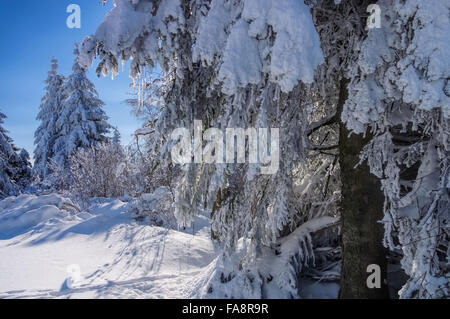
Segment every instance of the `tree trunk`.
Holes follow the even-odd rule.
[[[356,167],[360,159],[360,153],[365,145],[374,137],[368,132],[365,137],[359,134],[351,134],[342,121],[340,121],[339,152],[339,160],[341,173],[342,195],[340,210],[342,225],[342,264],[340,298],[389,298],[386,282],[387,274],[387,250],[383,247],[382,242],[384,229],[379,221],[383,218],[383,206],[384,198],[379,180],[369,172],[369,168],[366,162]],[[373,272],[367,272],[367,267],[372,264],[378,265],[381,270],[381,288],[368,288],[367,279]],[[343,106],[348,96],[347,85],[349,80],[343,79],[340,84],[340,93],[338,105],[338,113],[340,118]]]

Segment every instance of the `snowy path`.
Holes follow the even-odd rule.
[[[0,233],[0,298],[187,298],[193,296],[201,283],[206,269],[216,256],[212,243],[209,237],[208,218],[200,216],[196,219],[194,236],[191,228],[182,232],[135,223],[128,214],[126,204],[118,200],[113,200],[96,206],[92,214],[84,213],[78,214],[59,211],[61,216],[57,214],[51,218],[40,221],[34,221],[34,225],[19,229],[13,234]],[[80,270],[80,279],[69,289],[66,282],[74,268]],[[2,212],[0,207],[0,224],[6,209]],[[11,224],[11,218],[7,221]]]

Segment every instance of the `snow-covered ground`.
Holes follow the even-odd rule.
[[[16,199],[10,198],[0,202],[0,298],[185,298],[194,297],[197,292],[198,283],[202,282],[202,270],[214,260],[216,255],[209,233],[209,219],[204,216],[197,217],[193,228],[177,231],[135,222],[128,211],[128,204],[119,200],[107,200],[92,205],[88,212],[80,212],[70,200],[54,195],[37,197],[29,195],[22,195]],[[72,283],[67,278],[73,278]]]
[[[134,220],[129,203],[116,199],[101,199],[93,200],[88,210],[82,211],[70,199],[54,194],[44,196],[24,195],[17,197],[10,197],[0,202],[0,298],[197,298],[205,296],[205,290],[216,269],[219,257],[210,236],[209,217],[205,215],[196,216],[193,227],[182,230],[176,230],[154,226]],[[303,281],[302,293],[304,298],[336,298],[338,288],[336,284]]]

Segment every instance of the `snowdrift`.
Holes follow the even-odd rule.
[[[34,230],[46,224],[67,218],[80,210],[70,199],[54,194],[37,197],[33,195],[22,195],[15,197],[9,197],[0,202],[0,239],[5,239],[10,238],[34,228]]]
[[[131,209],[131,203],[116,199],[92,199],[90,206],[86,211],[82,211],[68,198],[55,194],[42,196],[24,195],[8,198],[0,202],[0,298],[186,298],[192,294],[192,282],[217,256],[209,232],[209,217],[201,215],[196,218],[192,227],[179,231],[156,226],[137,221]]]

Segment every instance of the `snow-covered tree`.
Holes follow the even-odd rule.
[[[94,197],[119,197],[128,194],[133,195],[133,187],[130,182],[131,169],[125,153],[120,145],[110,142],[105,143],[99,143],[88,148],[80,148],[70,157],[70,171],[65,173],[70,179],[70,191],[75,195],[84,200]]]
[[[298,212],[293,207],[295,201],[292,170],[304,158],[306,143],[303,132],[307,130],[307,107],[301,107],[310,100],[304,97],[309,83],[313,82],[315,69],[323,60],[320,42],[307,6],[301,1],[226,1],[220,0],[206,1],[145,1],[115,0],[115,6],[94,35],[83,42],[82,62],[90,66],[96,56],[102,59],[97,69],[99,73],[118,73],[120,59],[129,60],[132,56],[131,75],[137,77],[144,72],[144,68],[157,64],[164,70],[164,107],[155,124],[154,136],[156,153],[163,154],[162,165],[168,165],[171,145],[168,140],[173,129],[180,126],[192,128],[195,120],[200,120],[203,127],[281,128],[280,139],[282,164],[277,174],[271,175],[259,174],[261,165],[235,164],[210,165],[204,164],[186,165],[180,175],[176,192],[176,216],[181,225],[190,223],[194,215],[205,208],[213,212],[213,230],[229,256],[236,251],[239,238],[244,237],[248,239],[241,268],[249,267],[260,255],[262,247],[269,247],[284,233],[289,233],[299,226]],[[263,285],[266,279],[254,281]]]
[[[319,169],[318,172],[328,177],[323,181],[317,173],[309,172],[312,176],[329,189],[334,189],[339,197],[336,202],[341,220],[342,234],[341,238],[342,260],[340,287],[340,298],[388,298],[388,290],[385,283],[387,279],[387,250],[382,246],[383,228],[379,222],[383,216],[383,193],[381,192],[379,179],[371,174],[368,165],[364,162],[360,162],[360,153],[371,138],[370,134],[351,134],[341,118],[343,106],[348,96],[347,92],[348,72],[356,62],[361,41],[367,36],[367,10],[372,1],[351,0],[343,1],[314,0],[309,2],[312,6],[313,19],[319,34],[326,63],[321,65],[317,71],[311,94],[313,104],[310,110],[310,128],[308,132],[310,155],[308,159],[309,164],[319,161],[324,163],[325,171]],[[371,264],[380,265],[381,289],[369,289],[366,284],[367,276],[367,266]],[[313,206],[324,207],[322,203],[316,201]],[[330,198],[323,202],[330,203]],[[331,176],[330,183],[326,183]],[[337,185],[331,181],[338,181]]]
[[[100,142],[104,142],[109,139],[104,135],[109,132],[110,126],[107,121],[108,118],[102,108],[104,103],[100,100],[93,84],[87,77],[85,68],[81,66],[78,60],[78,45],[74,51],[76,58],[72,69],[72,73],[64,83],[62,90],[64,96],[56,123],[56,138],[52,149],[53,153],[52,159],[55,163],[63,168],[68,168],[70,164],[69,161],[70,156],[79,148],[88,148]]]
[[[28,152],[24,149],[23,150],[22,148],[18,154],[17,160],[18,160],[16,167],[15,180],[18,185],[21,189],[25,189],[26,187],[30,185],[33,179],[32,169],[32,165],[30,161],[30,156]]]
[[[6,119],[6,115],[0,112],[0,198],[6,197],[11,195],[15,195],[18,191],[18,187],[15,182],[16,172],[16,168],[14,164],[18,159],[17,150],[15,146],[13,145],[12,140],[8,135],[8,131],[3,127],[4,120]]]
[[[240,164],[189,164],[182,166],[176,184],[176,217],[181,225],[190,223],[197,212],[204,210],[211,211],[213,236],[223,245],[225,253],[212,274],[208,291],[217,282],[224,284],[240,281],[242,289],[225,289],[225,297],[266,296],[268,286],[275,283],[287,296],[296,297],[298,293],[297,275],[314,259],[313,245],[308,225],[324,213],[336,215],[340,180],[345,194],[342,206],[354,224],[344,236],[351,245],[351,233],[361,240],[355,227],[359,221],[367,232],[365,242],[354,243],[353,258],[368,240],[373,243],[358,263],[358,284],[370,251],[378,262],[386,262],[377,242],[382,240],[375,225],[382,210],[379,178],[386,198],[385,207],[386,243],[392,249],[403,248],[403,265],[410,279],[400,293],[402,297],[439,297],[448,295],[448,183],[449,138],[448,109],[449,76],[448,71],[448,1],[421,1],[381,0],[382,29],[365,30],[369,1],[351,0],[291,0],[281,1],[259,0],[159,0],[115,0],[115,6],[93,36],[85,39],[79,62],[88,67],[99,57],[98,74],[118,73],[120,60],[131,60],[131,75],[143,89],[141,80],[147,68],[162,68],[161,88],[162,106],[158,114],[140,133],[150,134],[148,151],[158,157],[157,168],[170,166],[171,132],[178,127],[192,128],[197,119],[203,128],[252,127],[280,127],[280,167],[276,175],[259,174],[262,165]],[[277,269],[267,272],[256,266],[262,261],[272,260]],[[352,182],[358,191],[356,205],[351,205]],[[358,217],[357,210],[366,212],[363,219]],[[359,153],[367,143],[361,158]],[[320,220],[319,225],[330,225]]]
[[[57,73],[58,66],[58,62],[56,59],[52,59],[51,64],[51,69],[46,80],[46,93],[42,99],[37,119],[41,122],[35,133],[34,167],[33,169],[36,175],[44,179],[50,172],[50,162],[54,155],[54,150],[53,150],[57,133],[56,123],[61,109],[61,103],[64,97],[62,90],[62,86],[65,78]]]
[[[23,149],[18,153],[19,149],[14,145],[12,139],[8,136],[8,132],[2,125],[7,116],[0,112],[0,197],[3,197],[16,194],[28,186],[32,180],[32,167],[30,161],[30,157],[27,151]]]
[[[385,245],[392,250],[400,250],[403,256],[402,265],[409,279],[399,293],[401,298],[447,298],[450,294],[450,274],[448,264],[450,252],[450,194],[450,61],[448,57],[450,50],[450,1],[434,0],[424,1],[382,0],[377,2],[381,9],[381,28],[371,29],[359,50],[359,57],[350,73],[349,98],[344,107],[342,116],[348,127],[356,133],[370,131],[375,135],[364,150],[362,159],[367,159],[372,171],[381,181],[386,200],[384,207]]]
[[[121,136],[120,132],[117,127],[114,127],[113,129],[113,133],[112,142],[119,145],[121,144]]]

